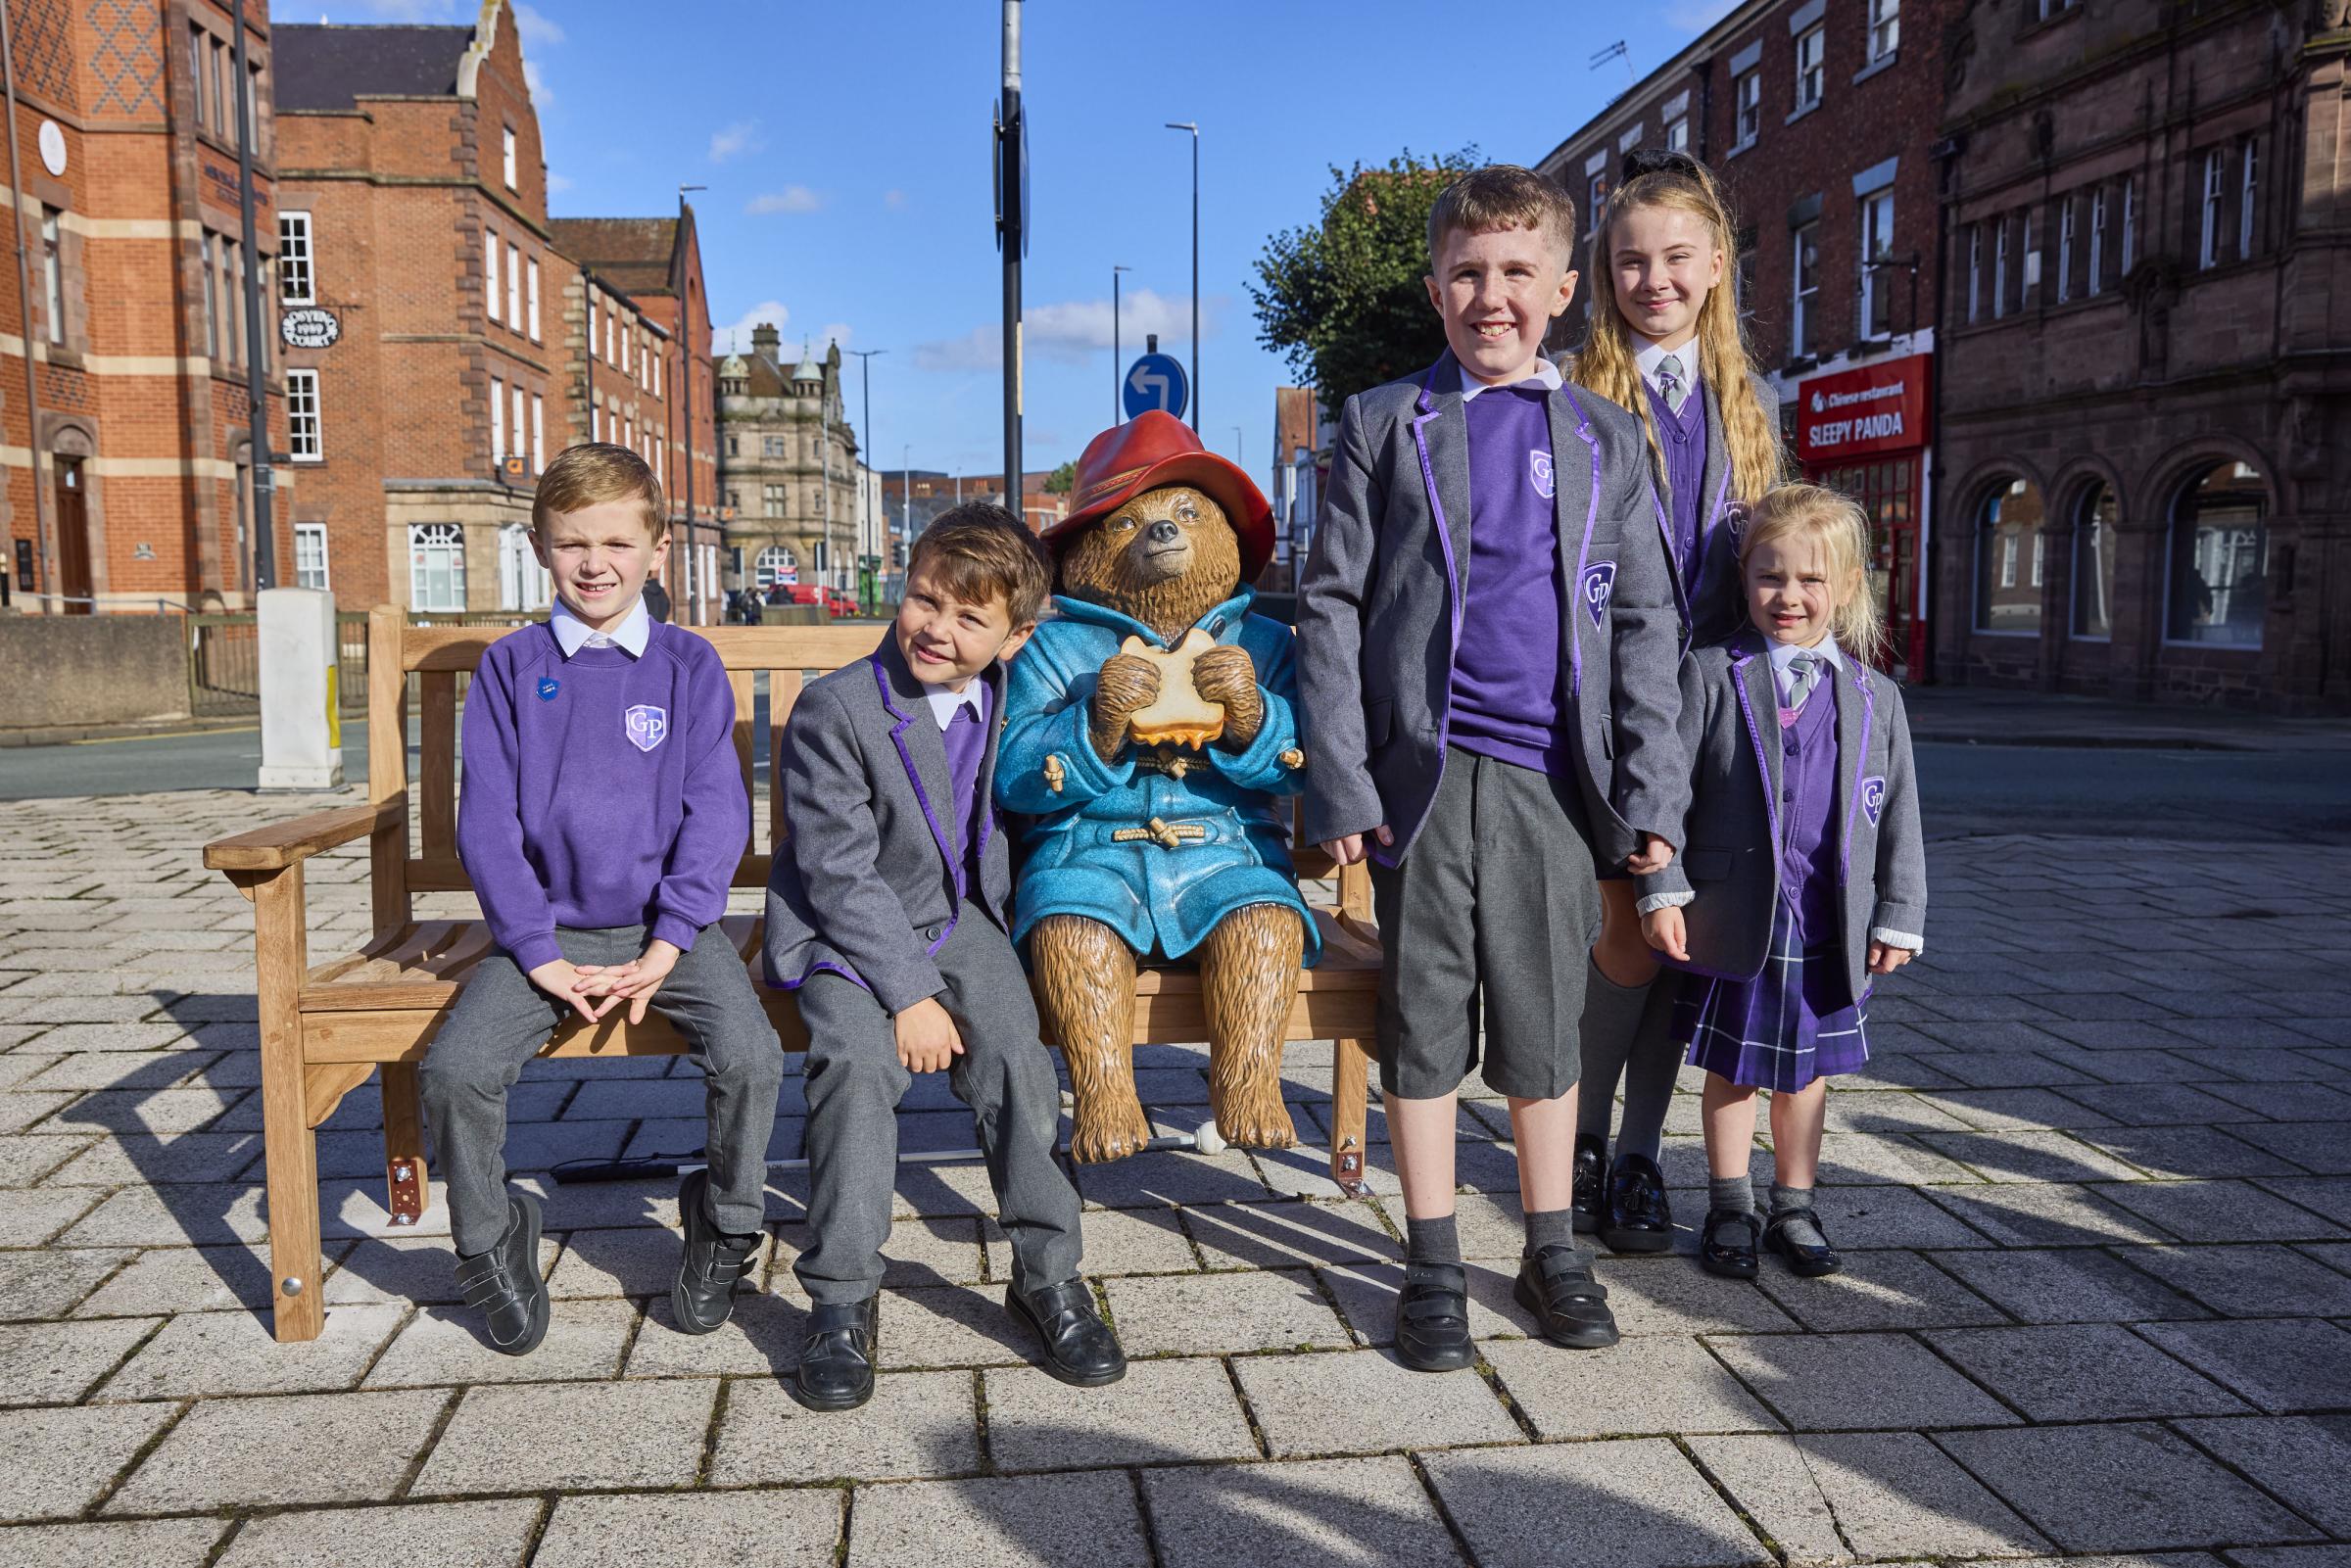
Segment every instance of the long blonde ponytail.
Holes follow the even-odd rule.
[[[1586,336],[1572,366],[1573,381],[1636,413],[1661,465],[1663,460],[1638,366],[1629,324],[1616,291],[1612,256],[1614,223],[1632,211],[1666,207],[1690,213],[1708,225],[1722,260],[1722,280],[1709,289],[1699,312],[1700,373],[1715,392],[1730,462],[1734,495],[1751,505],[1785,476],[1785,463],[1776,424],[1757,400],[1736,297],[1738,248],[1732,209],[1716,178],[1703,164],[1683,156],[1635,153],[1635,160],[1650,165],[1608,195],[1594,226],[1593,300]]]

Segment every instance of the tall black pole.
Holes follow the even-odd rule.
[[[1132,269],[1125,265],[1113,264],[1114,295],[1114,398],[1113,426],[1123,423],[1124,367],[1121,335],[1121,275]]]
[[[24,327],[24,361],[27,417],[27,445],[33,493],[39,559],[38,593],[55,595],[65,587],[57,580],[58,558],[63,545],[53,541],[48,500],[43,491],[37,457],[42,448],[37,371],[34,356],[28,258],[21,204],[12,214],[18,271],[21,317]],[[19,161],[12,35],[5,4],[0,2],[0,82],[5,85],[6,130],[12,191],[24,190]],[[66,606],[60,597],[58,610],[50,613],[65,613]],[[0,561],[0,572],[5,572],[11,563]]]
[[[1022,415],[1023,399],[1021,268],[1025,245],[1025,126],[1023,121],[1020,36],[1022,0],[1002,0],[1002,96],[999,117],[999,241],[1003,257],[1004,478],[1007,507],[1026,522],[1023,500]]]
[[[1196,435],[1199,431],[1201,397],[1199,373],[1199,177],[1198,173],[1199,130],[1196,122],[1166,122],[1165,127],[1187,131],[1191,139],[1192,170],[1192,271],[1191,294],[1190,403],[1191,425]]]
[[[685,487],[685,537],[684,579],[688,592],[687,624],[696,624],[699,608],[696,597],[707,597],[709,584],[699,584],[700,594],[696,594],[695,494],[694,482],[693,373],[697,356],[691,292],[692,276],[685,269],[688,214],[687,192],[707,187],[682,184],[679,188],[679,221],[673,249],[679,275],[676,280],[679,313],[684,421]]]
[[[244,264],[243,291],[247,332],[247,381],[251,418],[252,501],[254,521],[255,583],[257,592],[276,587],[273,536],[273,491],[264,356],[264,338],[260,289],[261,267],[257,240],[256,195],[252,145],[258,132],[258,120],[251,103],[252,83],[248,68],[244,0],[232,0],[232,23],[235,32],[233,67],[236,75],[241,219]]]

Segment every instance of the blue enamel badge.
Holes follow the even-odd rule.
[[[1580,587],[1582,600],[1596,629],[1604,626],[1611,595],[1616,567],[1612,560],[1590,565],[1582,575]]]
[[[538,697],[543,701],[552,701],[556,695],[559,689],[559,681],[552,677],[541,677],[537,683],[536,689]]]

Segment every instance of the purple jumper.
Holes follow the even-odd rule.
[[[975,677],[981,712],[976,716],[969,705],[957,705],[942,739],[949,766],[955,817],[960,837],[959,852],[967,872],[975,869],[979,823],[993,803],[978,800],[978,787],[994,712],[993,692],[985,681]]]
[[[1703,562],[1703,512],[1706,500],[1702,492],[1709,440],[1703,384],[1692,381],[1678,415],[1645,379],[1643,384],[1665,463],[1667,489],[1666,503],[1676,577],[1685,594],[1695,598],[1698,575]]]
[[[656,621],[642,658],[615,646],[582,648],[566,661],[548,624],[526,626],[499,640],[485,652],[467,694],[462,725],[463,785],[458,802],[457,848],[496,942],[526,972],[562,957],[553,930],[647,926],[648,934],[690,951],[698,932],[724,915],[728,889],[749,836],[749,803],[733,742],[734,702],[722,660],[703,638]]]
[[[1564,575],[1556,513],[1547,386],[1530,380],[1484,391],[1464,402],[1470,491],[1469,546],[1463,610],[1449,690],[1449,744],[1546,774],[1565,775],[1570,766],[1560,647]]]

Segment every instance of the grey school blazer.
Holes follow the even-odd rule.
[[[787,723],[781,772],[771,786],[784,790],[787,838],[774,852],[766,902],[764,956],[768,983],[793,989],[823,970],[861,983],[892,1014],[942,990],[944,982],[933,960],[969,899],[1005,927],[1012,893],[1007,838],[994,822],[992,781],[1004,712],[1002,667],[994,664],[982,676],[993,693],[990,732],[975,794],[980,806],[977,886],[965,869],[945,745],[932,709],[889,633],[872,655],[808,684]]]
[[[1670,485],[1654,450],[1650,456],[1657,499],[1656,519],[1688,644],[1704,645],[1726,640],[1747,624],[1738,556],[1745,507],[1732,495],[1733,474],[1720,404],[1712,381],[1701,381],[1708,435],[1699,503],[1701,548],[1695,581],[1683,582],[1671,541]],[[1779,398],[1768,382],[1751,373],[1750,384],[1774,431],[1778,428]]]
[[[1776,681],[1760,637],[1750,630],[1721,646],[1697,649],[1682,664],[1679,729],[1693,768],[1687,833],[1665,835],[1684,846],[1664,872],[1637,879],[1641,897],[1696,893],[1684,908],[1690,971],[1735,979],[1752,979],[1764,967],[1781,880],[1777,825],[1784,758],[1778,738]],[[1839,785],[1830,819],[1840,846],[1840,943],[1856,999],[1867,992],[1867,945],[1877,928],[1923,939],[1927,897],[1925,862],[1906,712],[1896,684],[1848,655],[1836,671]]]
[[[1444,764],[1450,685],[1469,564],[1469,469],[1461,369],[1450,353],[1426,372],[1348,399],[1297,612],[1300,717],[1307,755],[1304,832],[1317,843],[1387,824],[1397,842],[1379,858],[1398,860],[1425,819]],[[1686,776],[1674,724],[1681,633],[1641,427],[1632,413],[1571,385],[1549,397],[1556,516],[1565,572],[1559,661],[1566,677],[1577,776],[1600,863],[1615,866],[1636,850],[1641,831],[1673,837]]]

